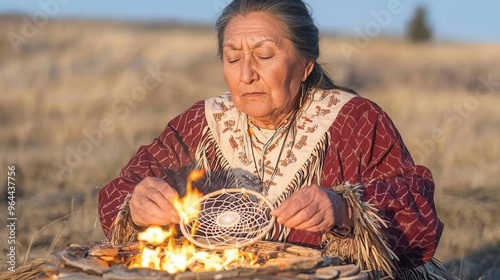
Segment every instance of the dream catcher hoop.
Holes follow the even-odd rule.
[[[238,248],[252,244],[261,239],[268,233],[273,226],[276,218],[269,213],[275,209],[270,201],[260,193],[243,188],[239,189],[222,189],[208,194],[202,197],[199,202],[200,206],[200,212],[198,218],[192,220],[186,223],[186,221],[181,221],[180,226],[183,235],[191,242],[200,247],[208,249],[221,249]]]

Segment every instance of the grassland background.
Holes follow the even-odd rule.
[[[115,177],[140,146],[150,143],[162,130],[167,122],[196,101],[227,91],[216,54],[215,32],[210,28],[169,24],[134,24],[118,22],[63,20],[49,22],[15,52],[7,36],[23,24],[18,17],[5,17],[0,18],[0,179],[5,182],[7,166],[16,165],[17,258],[20,263],[47,256],[69,244],[104,240],[97,216],[96,195],[99,189]],[[435,200],[439,216],[446,226],[436,255],[449,270],[463,279],[500,279],[500,112],[500,45],[445,43],[409,44],[401,40],[388,38],[371,38],[368,43],[361,45],[352,38],[323,34],[321,60],[339,84],[350,86],[385,109],[396,124],[416,162],[431,168],[436,184]],[[135,91],[152,69],[162,72],[159,85],[141,95]],[[0,269],[6,268],[7,228],[0,225]],[[0,220],[6,224],[7,209],[3,182],[0,206]],[[104,120],[110,128],[92,142],[87,135],[95,135]]]

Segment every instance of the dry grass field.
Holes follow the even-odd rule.
[[[140,24],[88,21],[54,21],[36,30],[35,34],[21,43],[17,53],[12,47],[8,34],[19,31],[23,23],[19,17],[0,17],[0,167],[2,190],[0,197],[0,221],[7,224],[6,182],[7,166],[16,165],[17,259],[19,263],[46,256],[68,244],[102,240],[103,236],[96,214],[96,195],[99,189],[116,176],[140,145],[147,144],[161,132],[167,121],[198,100],[225,92],[225,86],[216,56],[215,33],[211,28],[170,24]],[[500,45],[438,43],[412,45],[396,39],[379,38],[359,47],[352,38],[325,35],[322,39],[322,61],[339,83],[353,88],[385,109],[395,122],[417,163],[429,167],[433,172],[436,184],[435,202],[445,228],[437,255],[454,274],[464,279],[500,279],[500,112]],[[7,230],[4,224],[0,229],[0,269],[6,269]]]

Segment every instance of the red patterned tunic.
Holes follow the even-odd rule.
[[[434,187],[431,172],[424,167],[415,165],[396,128],[385,112],[372,102],[360,97],[354,97],[343,106],[329,130],[331,136],[324,162],[320,185],[327,186],[361,183],[363,187],[362,200],[371,204],[379,211],[379,215],[387,222],[388,227],[383,230],[389,246],[399,259],[397,266],[402,270],[421,265],[432,259],[444,227],[437,217],[433,199]],[[119,176],[102,189],[99,194],[99,213],[102,226],[107,237],[111,234],[110,228],[119,211],[119,206],[124,203],[125,198],[144,177],[153,176],[162,178],[182,194],[188,172],[193,168],[196,149],[201,140],[203,130],[207,125],[204,102],[199,102],[168,123],[163,133],[149,145],[141,147],[130,161],[122,170]],[[321,234],[292,230],[286,241],[319,246],[321,239]]]

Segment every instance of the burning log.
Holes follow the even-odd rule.
[[[341,259],[337,257],[322,257],[321,251],[300,246],[282,243],[260,241],[251,246],[239,249],[242,251],[249,252],[258,256],[258,265],[251,267],[237,267],[228,270],[212,271],[187,271],[173,274],[163,271],[146,268],[130,268],[131,261],[139,254],[139,244],[132,244],[128,246],[116,247],[106,244],[94,247],[87,247],[74,244],[67,247],[61,252],[54,254],[50,260],[45,262],[42,268],[44,276],[39,279],[81,279],[85,280],[100,279],[126,280],[131,279],[144,279],[148,280],[167,279],[180,279],[184,280],[199,279],[275,279],[279,280],[292,279],[368,279],[367,273],[362,271],[355,265],[343,265]]]

